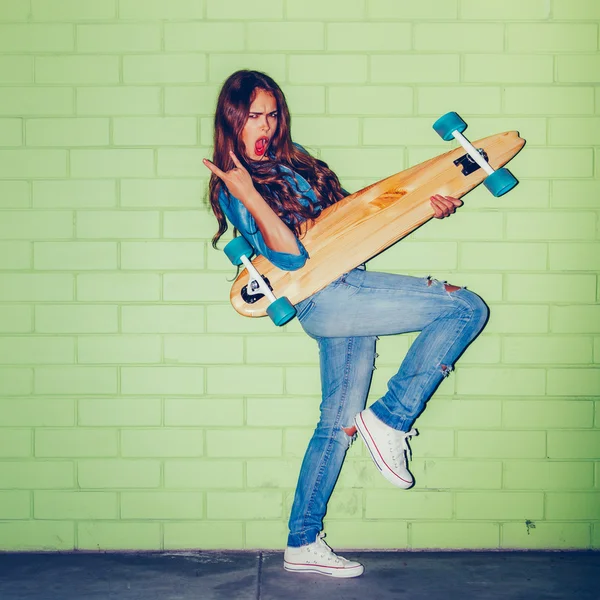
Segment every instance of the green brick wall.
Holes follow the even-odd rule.
[[[212,118],[218,86],[231,71],[244,67],[266,70],[282,84],[292,109],[294,138],[328,161],[351,191],[448,149],[431,129],[434,119],[452,109],[468,120],[470,139],[518,128],[529,144],[510,166],[522,184],[505,198],[495,199],[479,188],[453,218],[430,224],[371,262],[370,268],[443,278],[479,292],[492,308],[489,326],[444,382],[417,424],[422,434],[413,442],[416,489],[396,491],[379,475],[360,443],[352,445],[325,523],[335,548],[587,548],[600,547],[600,3],[595,0],[325,0],[0,0],[0,550],[282,548],[299,464],[318,414],[319,380],[316,347],[296,321],[279,330],[268,321],[240,318],[227,303],[233,270],[222,253],[209,247],[216,224],[205,203],[207,175],[200,158],[210,155]],[[415,336],[381,338],[371,400],[379,396]]]

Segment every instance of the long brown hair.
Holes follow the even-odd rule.
[[[258,192],[294,233],[300,237],[304,222],[315,218],[322,209],[340,200],[344,195],[337,176],[329,169],[326,163],[303,152],[292,143],[290,131],[291,119],[285,97],[277,83],[267,75],[257,71],[241,70],[232,74],[224,83],[218,99],[214,124],[214,144],[213,163],[226,172],[235,167],[229,153],[233,151],[250,174]],[[278,117],[277,129],[270,143],[268,155],[262,161],[253,161],[247,156],[242,138],[242,132],[248,118],[250,106],[258,90],[262,90],[273,95],[277,103]],[[209,185],[210,204],[218,222],[218,230],[211,243],[215,249],[219,239],[228,228],[227,220],[219,204],[219,194],[224,185],[220,178],[212,173]],[[288,167],[306,179],[315,193],[318,204],[302,204],[299,197],[280,166]]]

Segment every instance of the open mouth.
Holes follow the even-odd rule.
[[[260,156],[264,155],[266,151],[268,146],[269,140],[267,137],[260,137],[255,143],[255,151],[256,155]]]

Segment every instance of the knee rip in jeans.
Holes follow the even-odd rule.
[[[449,365],[441,364],[440,367],[442,372],[443,378],[447,378],[450,374],[453,369],[453,365]]]
[[[450,294],[459,290],[463,288],[450,284],[445,281],[444,282],[440,282],[436,279],[432,278],[431,276],[427,276],[426,279],[428,288],[429,287],[435,282],[436,283],[443,283],[444,285],[445,290]]]
[[[351,426],[347,427],[343,427],[341,428],[342,430],[346,435],[348,439],[348,447],[350,447],[355,440],[357,436],[357,431],[356,427],[353,423]]]

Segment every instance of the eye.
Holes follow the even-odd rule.
[[[278,113],[279,112],[275,111],[269,115],[272,118],[276,118],[274,119],[278,118]]]

